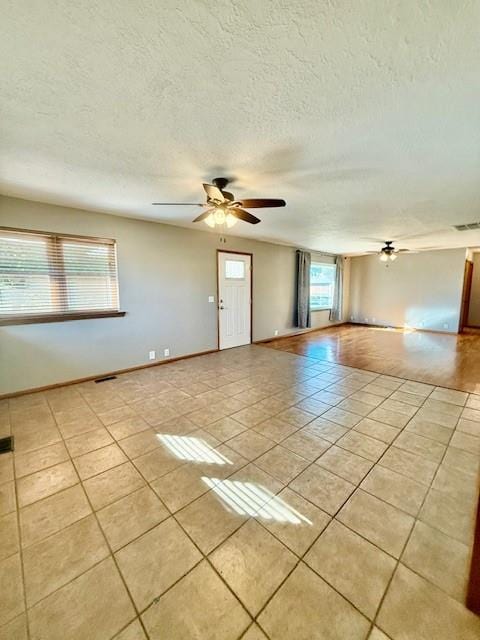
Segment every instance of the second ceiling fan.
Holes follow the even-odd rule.
[[[403,253],[416,253],[418,252],[407,249],[396,249],[393,245],[393,241],[385,241],[385,246],[382,247],[380,251],[370,251],[366,253],[371,254],[377,254],[382,262],[393,261],[397,258],[398,254]]]
[[[168,206],[177,205],[186,206],[188,205],[206,207],[205,211],[194,219],[193,222],[204,221],[209,227],[221,226],[225,225],[230,228],[240,220],[252,224],[258,224],[261,220],[244,209],[249,208],[261,208],[284,207],[287,203],[282,199],[248,199],[236,200],[233,194],[225,190],[229,182],[228,178],[214,178],[211,184],[204,183],[203,187],[207,196],[205,204],[191,203],[151,203],[154,205],[163,205]]]

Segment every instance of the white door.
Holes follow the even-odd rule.
[[[224,252],[218,252],[218,297],[219,319],[219,348],[224,349],[249,344],[251,340],[251,256],[246,254],[239,254]]]

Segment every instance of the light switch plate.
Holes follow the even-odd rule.
[[[214,296],[209,296],[208,298],[208,302],[210,303],[214,303]]]

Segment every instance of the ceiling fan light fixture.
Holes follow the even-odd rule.
[[[234,226],[238,221],[238,220],[233,214],[229,213],[227,213],[225,220],[228,229]]]
[[[227,229],[233,227],[238,221],[237,217],[231,213],[221,208],[217,208],[209,214],[204,220],[204,221],[209,227],[214,228],[218,226],[222,226],[226,225]]]
[[[220,208],[216,208],[214,214],[215,224],[217,225],[221,225],[225,223],[225,218],[226,218],[224,210]]]
[[[380,261],[385,262],[389,261],[388,260],[388,255],[384,252],[383,251],[380,255]]]
[[[214,213],[210,213],[204,220],[204,221],[209,227],[214,228],[216,225],[215,217]]]
[[[393,261],[397,259],[397,255],[395,253],[391,253],[389,257],[390,260]]]

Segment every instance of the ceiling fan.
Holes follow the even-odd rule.
[[[393,261],[397,258],[399,253],[417,253],[416,251],[412,251],[408,249],[395,249],[393,245],[393,241],[385,241],[385,246],[382,247],[380,251],[371,251],[366,253],[371,254],[377,254],[382,262]]]
[[[253,224],[258,224],[261,220],[244,209],[249,208],[260,208],[283,207],[287,204],[284,199],[250,199],[236,200],[233,194],[225,190],[229,182],[228,178],[216,178],[212,180],[212,184],[202,184],[206,194],[206,203],[202,204],[194,203],[162,203],[154,202],[153,205],[161,205],[170,206],[175,205],[208,207],[205,211],[193,220],[193,222],[204,221],[209,227],[221,226],[226,225],[229,229],[240,220]]]

